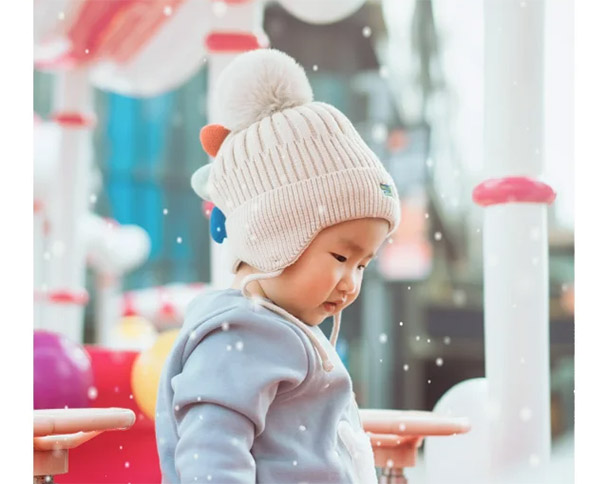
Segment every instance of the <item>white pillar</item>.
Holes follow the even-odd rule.
[[[49,216],[49,253],[47,285],[50,294],[60,290],[69,293],[82,293],[85,289],[85,244],[83,230],[83,221],[87,208],[89,184],[89,173],[92,162],[92,126],[62,123],[59,145],[59,168],[53,179],[50,201],[47,207]],[[56,114],[74,114],[90,118],[93,112],[93,99],[87,69],[74,69],[57,73],[54,110]],[[84,308],[82,304],[64,303],[47,303],[44,325],[46,329],[59,332],[77,342],[82,342],[83,338]]]
[[[550,455],[550,418],[548,298],[548,253],[546,205],[542,203],[512,203],[506,202],[484,208],[484,293],[485,363],[489,403],[491,411],[489,425],[491,474],[495,479],[512,466],[527,467],[531,482],[545,482]],[[543,116],[544,2],[540,0],[528,1],[485,0],[485,120],[484,145],[485,173],[488,178],[511,176],[538,176],[542,173]]]

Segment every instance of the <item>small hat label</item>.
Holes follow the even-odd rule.
[[[393,197],[395,196],[393,191],[391,185],[382,183],[380,183],[380,187],[382,190],[384,195],[386,196]]]

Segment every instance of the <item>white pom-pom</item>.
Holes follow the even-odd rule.
[[[303,68],[291,57],[280,51],[273,49],[257,49],[238,56],[221,72],[212,95],[216,117],[215,121],[233,132],[239,131],[275,112],[311,102],[313,98],[312,90]]]

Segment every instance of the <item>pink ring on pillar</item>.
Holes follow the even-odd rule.
[[[59,290],[43,292],[45,291],[35,291],[34,296],[36,300],[45,300],[48,302],[59,304],[71,304],[85,306],[89,300],[89,293],[84,289],[79,290]]]
[[[228,53],[243,52],[265,47],[257,36],[251,33],[241,32],[211,32],[205,39],[205,46],[209,53]]]
[[[53,115],[52,120],[58,124],[63,126],[70,127],[92,127],[96,124],[96,120],[94,116],[90,115],[89,116],[74,112],[61,112]]]
[[[477,204],[485,207],[493,205],[511,203],[539,203],[550,204],[554,201],[556,194],[550,186],[542,182],[526,177],[506,177],[504,178],[487,180],[479,184],[473,191],[473,201]]]

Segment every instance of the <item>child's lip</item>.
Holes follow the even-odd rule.
[[[337,309],[338,305],[338,304],[331,302],[328,301],[323,304],[324,308],[329,312],[333,312]]]

